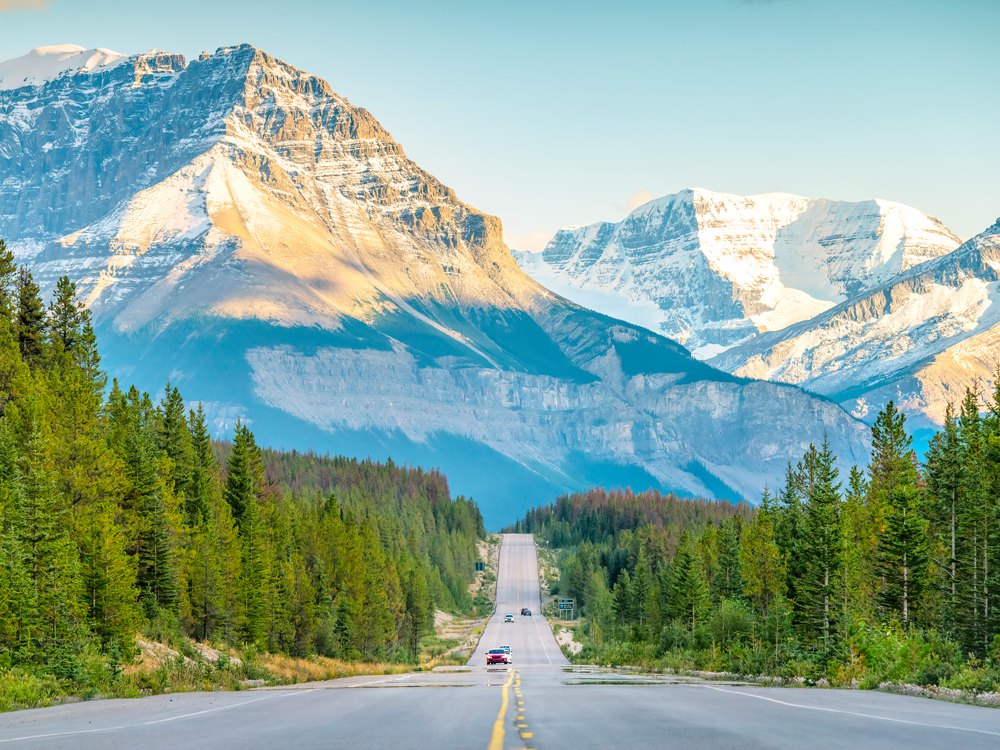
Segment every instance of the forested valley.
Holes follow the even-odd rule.
[[[9,679],[0,680],[0,705],[32,705],[31,695],[70,689],[80,692],[110,691],[137,652],[137,634],[190,652],[189,639],[239,647],[244,671],[228,681],[237,685],[250,674],[254,654],[319,655],[349,661],[414,662],[420,638],[432,628],[435,608],[469,611],[477,540],[486,538],[482,517],[474,501],[451,497],[445,476],[417,468],[262,449],[247,424],[237,424],[232,442],[213,441],[202,406],[189,410],[178,389],[168,383],[160,400],[108,380],[101,366],[90,315],[67,277],[61,279],[47,308],[27,267],[18,267],[0,241],[0,669]],[[188,681],[219,683],[210,666]],[[220,655],[218,670],[232,665]]]
[[[916,455],[901,412],[890,401],[874,422],[870,464],[841,477],[829,445],[811,446],[774,493],[766,490],[758,507],[682,500],[654,493],[592,492],[560,498],[555,504],[530,511],[512,530],[534,533],[561,551],[558,596],[574,598],[584,615],[576,637],[584,646],[573,658],[579,662],[757,675],[796,682],[872,688],[914,685],[1000,697],[1000,449],[1000,373],[993,395],[968,391],[921,459]]]

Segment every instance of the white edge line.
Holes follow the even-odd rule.
[[[210,709],[129,725],[43,734],[3,739],[0,739],[0,743],[8,743],[40,739],[117,731],[164,723],[181,719],[243,706],[272,698],[283,697],[294,694],[311,692],[315,689],[297,690],[283,691],[276,695],[270,695],[251,700]]]
[[[734,694],[766,701],[790,707],[818,711],[849,715],[878,720],[939,729],[947,729],[981,734],[1000,737],[1000,733],[957,726],[934,724],[863,713],[823,707],[795,704],[763,696],[701,684],[699,687],[726,693]]]

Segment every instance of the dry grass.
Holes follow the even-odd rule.
[[[332,679],[364,675],[402,674],[412,670],[411,666],[396,664],[359,662],[355,663],[319,656],[304,658],[296,658],[265,653],[258,656],[258,662],[277,678],[293,683]]]

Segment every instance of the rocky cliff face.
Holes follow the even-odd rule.
[[[775,483],[785,463],[827,433],[845,464],[867,460],[867,429],[832,403],[785,385],[748,382],[694,360],[681,346],[656,334],[590,311],[553,294],[522,273],[503,243],[500,221],[467,205],[413,162],[370,114],[334,93],[327,83],[244,44],[191,61],[158,51],[52,75],[28,75],[29,84],[0,87],[0,232],[47,290],[68,273],[87,294],[110,373],[155,391],[169,376],[189,398],[204,400],[220,428],[241,417],[253,423],[269,443],[440,464],[460,491],[475,493],[492,524],[512,517],[558,490],[594,483],[657,486],[696,494],[757,497],[765,482]]]
[[[539,257],[518,252],[519,263],[533,277],[570,298],[659,331],[706,357],[763,331],[776,330],[808,318],[915,265],[954,250],[960,241],[935,219],[903,205],[884,201],[853,203],[808,199],[782,194],[743,197],[700,190],[687,190],[642,205],[619,224],[605,223],[560,230]]]
[[[842,402],[860,418],[870,418],[890,397],[918,419],[916,424],[928,428],[942,424],[947,403],[961,401],[966,386],[976,385],[990,393],[1000,354],[1000,221],[951,253],[915,267],[836,306],[814,318],[773,333],[765,333],[710,360],[713,365],[744,376],[798,384]]]

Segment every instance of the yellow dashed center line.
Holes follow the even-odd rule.
[[[509,699],[508,690],[513,680],[514,673],[512,671],[502,689],[502,699],[501,708],[495,722],[489,748],[489,750],[503,750],[503,741],[505,732],[504,725],[504,718],[507,710]]]

